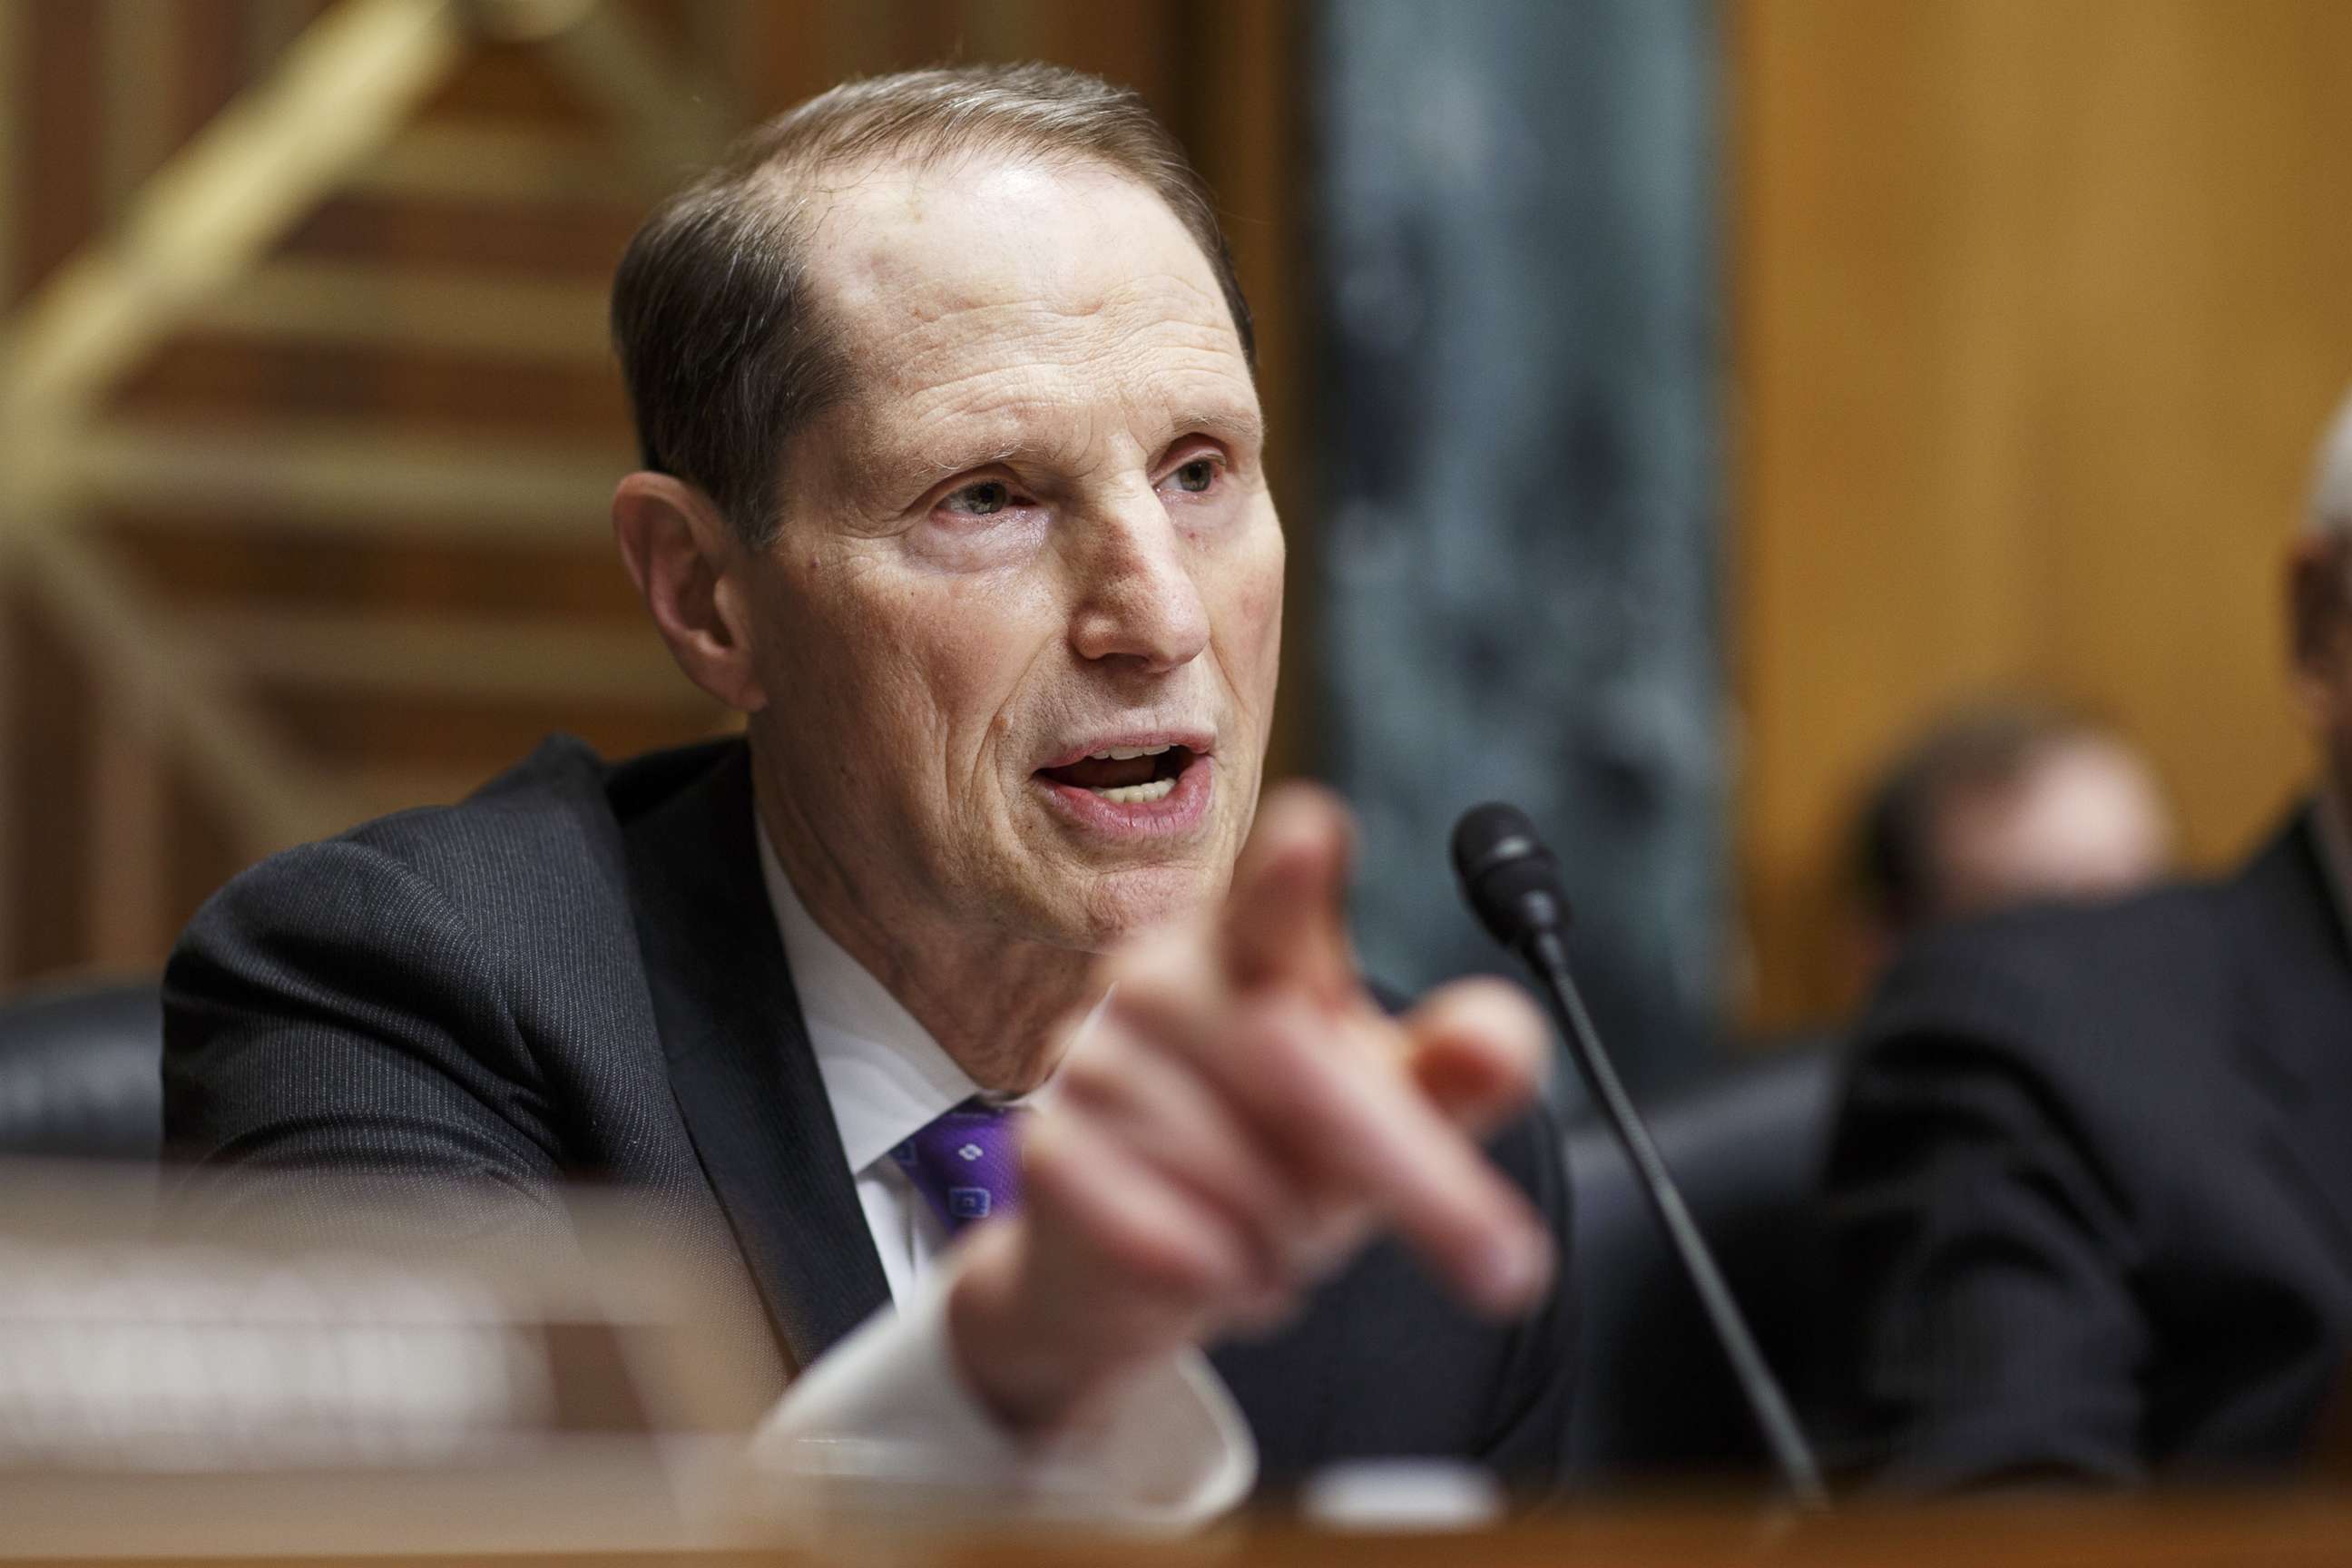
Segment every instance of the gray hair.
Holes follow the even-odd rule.
[[[2307,517],[2308,531],[2315,534],[2329,534],[2352,541],[2352,395],[2348,395],[2337,409],[2322,441],[2315,465]]]

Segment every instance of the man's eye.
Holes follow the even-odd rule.
[[[1008,485],[1002,481],[981,481],[962,488],[948,495],[940,504],[948,512],[969,516],[987,516],[1001,512],[1011,501],[1011,493]]]
[[[1211,489],[1216,477],[1218,465],[1213,458],[1202,458],[1189,462],[1176,470],[1173,477],[1179,488],[1189,492],[1197,493],[1203,492]]]

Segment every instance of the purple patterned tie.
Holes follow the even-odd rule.
[[[1019,1200],[1019,1111],[1017,1108],[992,1107],[973,1099],[946,1112],[894,1149],[891,1154],[929,1204],[951,1237],[972,1222],[1013,1210]]]

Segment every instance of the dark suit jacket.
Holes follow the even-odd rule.
[[[2306,813],[2232,880],[2173,888],[2101,909],[2036,910],[1930,938],[1897,966],[1865,1022],[1832,1158],[1829,1196],[1851,1328],[1853,1432],[1867,1461],[1896,1486],[1928,1489],[2055,1478],[2110,1482],[2278,1468],[2305,1453],[2316,1418],[2336,1396],[2352,1321],[2352,965]]]
[[[605,764],[579,742],[558,739],[461,806],[405,813],[275,858],[238,878],[198,912],[167,970],[166,1140],[189,1170],[182,1203],[196,1222],[229,1201],[214,1170],[289,1172],[302,1197],[395,1199],[425,1226],[497,1240],[562,1230],[562,1187],[581,1179],[625,1184],[755,1290],[783,1365],[806,1365],[889,1299],[811,1050],[757,866],[748,752],[730,741]],[[1399,1455],[1475,1457],[1517,1478],[1552,1479],[1565,1434],[1572,1327],[1563,1300],[1518,1324],[1493,1325],[1462,1313],[1395,1245],[1377,1245],[1315,1299],[1301,1320],[1271,1340],[1221,1348],[1213,1357],[1254,1428],[1270,1484],[1337,1458]],[[1492,1152],[1568,1241],[1569,1204],[1557,1138],[1539,1115],[1511,1128]]]

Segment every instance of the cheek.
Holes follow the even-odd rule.
[[[951,751],[965,754],[989,732],[1034,651],[1015,607],[966,581],[909,606],[911,612],[898,631],[908,656],[919,664],[923,684]]]
[[[1268,696],[1278,666],[1284,591],[1284,553],[1279,529],[1267,527],[1268,542],[1257,545],[1226,574],[1222,589],[1221,637],[1230,667],[1228,674],[1244,698]]]
[[[950,790],[979,774],[993,737],[1007,727],[1007,712],[1059,626],[1033,587],[1017,577],[945,577],[920,572],[867,574],[835,617],[848,657],[835,667],[852,706],[838,718],[845,729],[886,736],[903,760],[919,764],[893,773],[927,786],[943,776]]]

